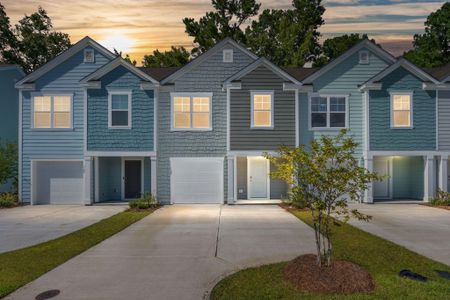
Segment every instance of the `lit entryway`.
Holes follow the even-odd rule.
[[[382,157],[374,159],[373,164],[374,171],[378,174],[387,177],[382,180],[377,181],[373,182],[374,196],[375,199],[388,199],[392,198],[391,191],[391,170],[392,160],[388,157]]]
[[[269,179],[270,166],[269,162],[266,158],[262,157],[247,157],[248,183],[249,199],[266,199],[270,198],[270,177]]]

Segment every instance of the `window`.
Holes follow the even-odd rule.
[[[95,60],[94,51],[93,49],[85,49],[84,52],[84,62],[87,63],[94,63]]]
[[[251,128],[273,128],[273,95],[274,95],[273,91],[251,91]]]
[[[359,54],[359,63],[362,64],[369,64],[369,52],[367,51],[360,51]]]
[[[51,96],[44,95],[40,96],[33,96],[33,128],[42,129],[49,129],[53,128],[58,129],[66,129],[72,127],[71,114],[72,107],[71,103],[72,101],[72,97],[68,95],[57,95]]]
[[[109,127],[117,129],[131,129],[131,91],[109,91]]]
[[[233,50],[231,49],[227,49],[223,50],[223,62],[228,63],[232,63],[233,61]]]
[[[171,94],[172,102],[172,130],[211,130],[211,103],[212,93],[195,93],[193,94]]]
[[[412,94],[408,93],[392,93],[391,96],[391,127],[396,128],[412,128]]]
[[[331,96],[317,95],[310,98],[310,113],[311,111],[310,126],[312,128],[345,128],[347,123],[347,96]]]

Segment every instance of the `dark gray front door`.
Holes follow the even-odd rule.
[[[141,195],[141,160],[125,160],[125,179],[124,177],[125,185],[125,199],[139,198]]]

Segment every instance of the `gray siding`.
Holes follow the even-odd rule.
[[[245,76],[241,78],[242,88],[237,90],[230,90],[230,150],[274,150],[278,149],[280,145],[295,146],[295,93],[292,91],[283,91],[283,86],[284,80],[265,66],[260,66]],[[251,129],[251,91],[264,90],[274,91],[274,129]]]
[[[439,103],[438,110],[438,134],[439,138],[438,143],[439,150],[450,150],[450,91],[439,91],[438,94]]]
[[[227,130],[227,117],[226,92],[222,90],[222,85],[225,80],[252,62],[252,58],[234,46],[228,43],[221,49],[179,78],[174,83],[175,92],[212,92],[212,131],[194,132],[190,131],[170,131],[170,92],[160,92],[158,99],[158,141],[157,145],[158,157],[157,163],[158,177],[158,198],[161,203],[168,203],[170,199],[170,157],[222,157],[226,156]],[[233,49],[234,53],[233,63],[222,63],[222,49]],[[224,194],[227,198],[227,172],[225,159],[224,166]]]

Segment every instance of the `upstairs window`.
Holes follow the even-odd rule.
[[[251,91],[251,128],[266,128],[270,129],[273,128],[273,101],[274,95],[273,91]]]
[[[33,97],[33,128],[40,129],[66,129],[72,127],[72,122],[71,118],[72,112],[72,96],[68,95],[54,95],[48,96],[45,95],[41,96],[37,96]]]
[[[84,52],[84,62],[87,63],[94,63],[95,61],[94,50],[92,49],[85,49]]]
[[[109,127],[116,129],[131,129],[131,91],[109,91]]]
[[[172,130],[211,130],[211,105],[212,93],[194,93],[192,94],[171,94],[172,114]]]
[[[223,50],[223,62],[228,63],[232,63],[233,61],[233,50],[231,49],[227,49]]]
[[[412,128],[412,93],[391,93],[391,128]]]
[[[310,97],[310,126],[312,129],[319,128],[325,128],[334,129],[343,128],[347,127],[347,96],[338,96],[340,95],[333,96],[318,95]]]

